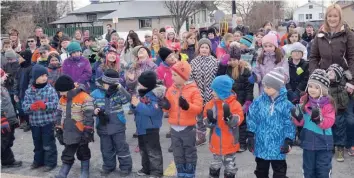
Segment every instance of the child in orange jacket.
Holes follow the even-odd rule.
[[[236,95],[232,93],[232,89],[233,81],[228,75],[222,75],[215,78],[212,83],[211,87],[213,91],[214,98],[205,105],[204,112],[204,116],[206,124],[211,130],[210,133],[209,148],[213,155],[214,159],[211,164],[209,170],[209,176],[213,178],[218,178],[220,173],[221,166],[225,165],[224,178],[234,178],[236,174],[237,170],[235,161],[236,153],[239,149],[240,145],[238,141],[239,135],[239,125],[244,121],[244,116],[241,104],[237,100]]]
[[[195,177],[195,172],[197,160],[196,137],[196,131],[195,126],[197,122],[196,117],[202,111],[203,105],[203,100],[200,92],[195,82],[189,80],[191,71],[191,66],[186,61],[178,62],[172,66],[172,79],[174,83],[168,90],[164,99],[159,104],[169,115],[168,121],[171,125],[171,130],[172,148],[177,170],[177,178],[190,177]]]

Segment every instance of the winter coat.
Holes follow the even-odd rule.
[[[41,56],[39,52],[39,48],[38,48],[33,52],[32,57],[32,59],[31,59],[33,63],[36,63],[37,61],[40,57]],[[50,46],[50,48],[49,52],[56,51],[56,49],[54,49],[54,48]],[[60,59],[65,60],[63,58]]]
[[[219,44],[219,39],[215,37],[213,39],[209,39],[211,42],[211,46],[213,53],[216,53],[216,50]]]
[[[195,58],[196,54],[195,45],[189,45],[187,49],[183,49],[182,48],[181,53],[187,54],[188,58],[188,63],[190,63],[192,59],[193,60]]]
[[[2,115],[4,114],[7,119],[9,123],[9,125],[14,125],[18,123],[18,119],[17,118],[16,113],[12,104],[12,103],[9,92],[8,91],[5,87],[1,86],[1,91],[0,89],[1,97],[0,103],[1,107],[1,111]]]
[[[182,88],[177,88],[175,84],[174,84],[167,90],[166,97],[170,103],[171,106],[169,110],[165,111],[169,113],[169,117],[168,121],[171,125],[186,126],[193,126],[197,123],[196,119],[197,115],[201,113],[203,108],[203,100],[201,96],[200,92],[195,82],[193,81],[187,81]],[[182,96],[186,99],[189,104],[189,109],[187,110],[183,110],[179,105],[179,97]]]
[[[191,61],[191,65],[192,69],[191,74],[191,79],[192,79],[196,82],[199,89],[203,98],[203,102],[204,104],[211,100],[213,97],[212,93],[211,84],[214,79],[216,76],[218,68],[218,61],[212,56],[206,56],[208,57],[202,56],[197,56],[196,58]]]
[[[5,81],[5,85],[4,85],[8,90],[11,93],[9,94],[14,94],[15,89],[13,88],[16,86],[14,86],[16,78],[17,73],[20,68],[20,64],[19,63],[16,59],[11,59],[13,60],[7,60],[7,63],[3,66],[3,70],[8,74],[7,80]]]
[[[303,114],[303,120],[300,122],[293,118],[294,125],[303,127],[303,128],[300,134],[301,146],[303,149],[310,150],[332,150],[334,146],[333,143],[332,127],[335,121],[335,110],[334,106],[330,103],[330,99],[327,97],[322,97],[322,99],[316,103],[311,104],[310,101],[305,104],[305,110],[300,110]],[[324,120],[318,125],[311,121],[311,113],[312,113],[311,109],[314,105],[320,107],[321,118]],[[302,102],[305,97],[309,97],[306,94],[301,100],[301,107],[304,103]]]
[[[307,34],[306,32],[304,33],[303,33],[301,38],[303,38],[301,39],[309,43],[311,40],[315,38],[316,34],[315,32],[311,35],[312,34]]]
[[[250,66],[255,67],[256,65],[256,63],[258,55],[256,50],[252,49],[245,49],[241,50],[241,60],[243,61],[247,61],[245,62],[249,63]]]
[[[302,92],[305,91],[309,77],[310,74],[309,73],[308,69],[309,65],[308,62],[303,59],[300,60],[299,64],[295,65],[292,58],[290,58],[288,62],[289,66],[290,81],[289,82],[286,86],[287,90]]]
[[[66,145],[68,145],[80,143],[83,133],[84,129],[93,129],[94,121],[93,117],[94,111],[93,101],[91,97],[84,90],[84,86],[72,90],[67,93],[67,97],[61,97],[59,101],[58,114],[57,113],[56,124],[62,127],[63,131],[63,140]]]
[[[287,59],[291,57],[291,51],[293,47],[291,46],[294,44],[287,44],[283,46],[282,49],[284,52],[285,58]],[[306,60],[307,60],[308,52],[306,46],[304,46],[304,50],[306,47],[306,49],[303,54],[303,59]]]
[[[237,98],[238,102],[242,105],[247,101],[253,102],[253,94],[254,84],[251,84],[248,80],[248,79],[251,75],[251,68],[247,62],[243,61],[239,61],[243,64],[240,66],[242,66],[239,70],[244,71],[240,73],[238,78],[237,79],[233,79],[234,81],[232,88],[233,91],[237,94]],[[224,66],[220,64],[218,69],[217,76],[226,74],[232,78],[232,72],[233,68],[230,66]]]
[[[123,88],[121,88],[116,92],[110,96],[106,96],[106,91],[100,88],[96,89],[91,94],[94,100],[94,107],[97,108],[104,109],[106,114],[109,116],[109,121],[107,125],[103,125],[99,124],[99,120],[97,117],[96,122],[97,133],[100,135],[111,135],[117,133],[125,132],[126,128],[126,119],[124,114],[123,105],[128,103],[130,100],[130,96],[125,94],[128,92]]]
[[[47,69],[48,69],[48,83],[52,85],[54,88],[54,85],[56,81],[62,74],[62,68],[61,66],[57,67],[52,67],[54,66],[49,65]]]
[[[284,69],[285,75],[285,83],[288,83],[289,77],[289,67],[288,60],[284,59],[280,62],[277,64],[275,64],[276,58],[275,53],[268,53],[264,54],[263,64],[261,64],[257,61],[256,65],[253,69],[253,71],[256,75],[257,77],[257,81],[259,84],[260,91],[263,91],[263,87],[261,82],[264,76],[276,67],[281,67]]]
[[[38,89],[32,86],[27,89],[25,93],[25,96],[24,101],[22,104],[22,108],[24,112],[24,113],[29,115],[29,121],[31,126],[44,126],[48,124],[54,123],[56,121],[55,118],[57,111],[58,106],[58,102],[59,102],[57,93],[53,87],[49,84],[47,84],[44,88],[40,88]],[[46,105],[46,109],[45,110],[41,110],[35,111],[30,110],[31,104],[39,100],[43,101]]]
[[[324,29],[320,29],[314,40],[312,44],[310,57],[309,60],[309,69],[311,74],[317,68],[326,70],[330,65],[335,63],[341,66],[345,71],[348,70],[354,75],[354,32],[350,31],[347,25],[343,25],[340,31],[332,35],[328,31],[327,33]],[[353,79],[350,83],[354,84]]]
[[[267,160],[285,160],[285,154],[281,154],[280,151],[281,146],[284,144],[284,140],[287,138],[294,140],[295,134],[295,127],[293,123],[292,123],[290,111],[294,106],[291,102],[287,100],[287,92],[284,86],[280,91],[278,97],[274,101],[267,95],[263,92],[261,96],[254,100],[249,109],[249,114],[246,121],[247,125],[248,131],[255,133],[255,147],[254,154],[257,158],[261,158]]]
[[[179,51],[181,49],[180,44],[180,42],[173,42],[170,40],[166,40],[166,47],[173,51]]]
[[[171,87],[173,83],[172,76],[172,71],[170,66],[168,66],[165,62],[161,62],[159,67],[158,67],[156,71],[158,79],[162,81],[165,87],[167,88]]]
[[[330,95],[333,99],[335,103],[336,108],[338,111],[342,111],[347,109],[348,108],[349,100],[350,100],[348,92],[346,90],[346,81],[343,76],[342,81],[338,82],[333,82],[331,81],[329,89],[329,93]]]
[[[228,49],[223,47],[222,48],[220,43],[216,50],[216,55],[218,60],[219,59],[224,55],[228,53]]]
[[[73,80],[75,82],[85,85],[86,89],[89,89],[89,83],[91,79],[92,74],[92,70],[90,64],[88,60],[82,56],[81,55],[79,59],[72,58],[74,57],[69,57],[68,59],[64,61],[62,68],[63,75],[64,74],[70,76]]]
[[[232,33],[236,33],[234,32],[238,31],[242,32],[243,36],[250,34],[249,33],[249,27],[247,26],[241,25],[237,25],[232,31]]]
[[[287,43],[288,33],[287,33],[283,35],[280,40],[280,45],[281,47],[287,44],[288,42]]]
[[[18,96],[18,97],[21,101],[24,99],[26,90],[27,90],[31,83],[30,83],[32,76],[32,65],[27,65],[29,66],[21,66],[16,74],[16,77],[14,85],[14,94]]]
[[[211,125],[211,123],[208,123],[208,119],[206,119],[207,125],[211,127],[209,144],[209,149],[213,154],[222,155],[232,154],[237,152],[240,148],[239,139],[239,125],[243,122],[244,118],[244,114],[241,106],[237,99],[236,95],[232,95],[225,99],[226,100],[214,99],[207,103],[204,109],[204,118],[207,118],[207,112],[210,108],[213,112],[214,118],[218,120],[216,125]],[[228,104],[232,115],[232,117],[227,123],[224,119],[223,106],[224,104]]]
[[[145,60],[139,64],[134,64],[134,67],[132,64],[131,67],[125,72],[125,76],[126,86],[128,90],[131,94],[135,93],[136,91],[135,92],[138,82],[138,78],[141,74],[142,73],[146,71],[155,71],[157,68],[156,64],[149,59],[147,59]],[[134,74],[134,78],[132,80],[127,77],[127,74],[130,73]]]
[[[137,131],[138,135],[145,135],[147,129],[160,128],[162,125],[162,119],[163,113],[162,109],[158,106],[158,101],[162,99],[164,97],[166,88],[163,86],[158,86],[146,94],[142,97],[139,98],[140,100],[139,104],[135,107],[133,106],[131,107],[135,116],[135,119]]]

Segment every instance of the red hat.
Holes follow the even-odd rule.
[[[191,72],[191,67],[189,63],[185,61],[180,61],[178,62],[172,66],[172,70],[175,72],[181,77],[185,80],[189,80]]]

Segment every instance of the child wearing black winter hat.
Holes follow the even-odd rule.
[[[131,95],[120,85],[120,74],[116,71],[112,69],[107,69],[99,80],[97,82],[101,85],[90,94],[94,99],[94,113],[98,120],[96,125],[98,136],[99,134],[101,145],[101,150],[103,161],[101,175],[104,176],[108,175],[116,169],[116,157],[118,158],[120,171],[120,175],[124,177],[128,176],[132,170],[132,159],[130,154],[129,147],[126,141],[126,136],[125,132],[126,128],[126,119],[124,114],[123,105],[127,103],[131,100]]]
[[[140,153],[142,157],[142,169],[138,171],[138,175],[150,175],[150,177],[163,177],[163,161],[161,148],[160,141],[159,131],[162,124],[162,120],[163,112],[157,103],[164,97],[166,88],[163,86],[157,85],[157,77],[154,71],[146,71],[141,74],[138,79],[139,84],[138,89],[139,97],[133,96],[131,102],[133,111],[135,114],[135,120],[137,128],[139,148],[140,148]]]
[[[54,178],[66,178],[73,164],[75,159],[74,157],[76,152],[77,157],[81,162],[81,177],[88,178],[89,176],[89,169],[91,154],[88,144],[94,140],[94,127],[93,129],[94,122],[93,118],[94,108],[92,98],[84,90],[84,85],[76,87],[75,86],[74,82],[70,76],[63,75],[58,78],[55,84],[55,89],[60,93],[61,97],[59,101],[59,105],[56,120],[56,136],[60,144],[65,145],[61,158],[63,163],[59,172]]]

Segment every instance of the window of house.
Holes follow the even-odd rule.
[[[324,19],[324,14],[323,13],[319,13],[319,19]]]
[[[152,19],[140,19],[139,22],[139,28],[151,28],[152,26]]]
[[[202,10],[202,22],[206,22],[207,20],[207,14],[206,10]]]
[[[313,9],[313,5],[309,5],[309,9]]]
[[[304,14],[299,14],[299,19],[298,17],[299,21],[299,22],[303,22],[304,20]]]
[[[97,21],[97,14],[88,14],[87,16],[87,20],[93,22]]]
[[[312,18],[312,14],[306,14],[306,19],[311,20]]]

